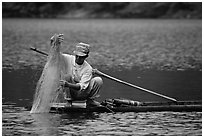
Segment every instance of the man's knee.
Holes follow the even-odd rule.
[[[94,77],[93,80],[97,85],[102,86],[103,85],[103,81],[101,77]]]

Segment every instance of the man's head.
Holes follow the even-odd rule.
[[[85,43],[80,42],[80,44],[79,42],[76,46],[76,50],[75,48],[74,54],[80,56],[88,56],[89,52],[89,49],[90,45]]]
[[[89,49],[90,45],[85,43],[80,42],[80,43],[77,44],[76,47],[75,51],[73,53],[75,54],[76,58],[75,57],[75,62],[80,65],[83,64],[84,60],[88,57],[89,51]]]

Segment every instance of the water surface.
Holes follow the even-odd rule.
[[[35,91],[35,87],[41,73],[41,70],[34,70],[30,68],[14,70],[3,70],[3,93],[2,95],[3,99],[2,129],[3,135],[61,135],[93,135],[107,135],[111,136],[115,135],[119,136],[148,135],[202,135],[202,112],[158,112],[136,113],[131,112],[129,113],[117,113],[113,114],[109,113],[79,113],[57,114],[50,113],[44,114],[30,114],[26,107],[31,106],[33,95]],[[125,70],[121,71],[111,70],[104,70],[103,72],[127,81],[161,93],[180,100],[201,100],[201,85],[201,72],[195,71],[170,72],[166,71],[142,71],[135,69],[131,70]],[[149,94],[140,91],[117,83],[103,77],[104,85],[101,91],[101,97],[97,100],[101,101],[107,98],[117,98],[121,97],[141,101],[166,101],[165,99]]]
[[[60,136],[64,135],[75,136],[111,136],[149,136],[153,135],[163,136],[167,135],[186,136],[191,136],[202,135],[202,112],[158,112],[136,113],[131,112],[129,113],[118,113],[114,114],[110,113],[81,113],[59,114],[31,114],[23,108],[5,105],[4,108],[2,118],[2,136],[11,135],[15,135],[24,136],[28,135],[47,136]]]

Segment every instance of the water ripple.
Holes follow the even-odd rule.
[[[16,107],[12,105],[3,105],[2,124],[3,136],[10,135],[10,136],[17,135],[34,135],[57,136],[61,135],[78,136],[142,136],[150,136],[179,135],[183,136],[188,135],[202,135],[202,112],[156,112],[136,113],[132,112],[128,113],[81,113],[59,114],[53,114],[49,113],[43,114],[31,114],[22,107]]]

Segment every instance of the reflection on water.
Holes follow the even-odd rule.
[[[178,72],[158,71],[142,71],[135,69],[131,70],[115,71],[114,70],[104,71],[103,72],[136,85],[143,87],[168,96],[176,99],[180,101],[185,100],[202,100],[202,71],[182,71]],[[10,70],[3,70],[3,103],[7,102],[16,104],[19,106],[26,106],[31,105],[32,100],[35,90],[36,84],[41,74],[41,70],[34,70],[27,68],[28,69]],[[119,97],[142,101],[162,101],[166,99],[164,99],[141,91],[107,79],[103,77],[104,83],[101,92],[101,97],[97,100],[101,101],[107,98],[119,98]]]
[[[121,70],[123,71],[112,70],[104,71],[104,72],[113,76],[131,83],[167,96],[174,98],[180,101],[187,100],[202,100],[202,72],[200,71],[167,71],[145,70],[139,70],[135,68],[131,69],[133,70]],[[143,91],[132,88],[107,79],[104,79],[104,83],[105,87],[103,87],[103,92],[102,90],[101,98],[104,99],[108,97],[111,98],[121,97],[135,100],[144,101],[165,101],[166,99],[161,98],[148,93],[143,92]]]
[[[124,136],[133,135],[202,135],[202,112],[158,112],[136,113],[131,112],[129,113],[117,113],[113,114],[109,113],[81,113],[59,114],[30,114],[26,107],[31,105],[36,83],[41,73],[41,70],[34,70],[27,68],[28,69],[16,70],[3,70],[3,91],[2,96],[3,100],[2,111],[2,134],[4,135],[81,135],[126,135]],[[187,71],[183,72],[165,72],[149,71],[129,70],[117,71],[111,70],[113,71],[103,71],[106,73],[119,78],[146,88],[157,91],[161,93],[180,100],[201,100],[202,90],[202,72]],[[134,100],[147,101],[160,101],[164,99],[139,91],[106,79],[104,79],[104,83],[105,87],[102,88],[100,101],[109,98],[115,98],[120,97],[129,98]]]

